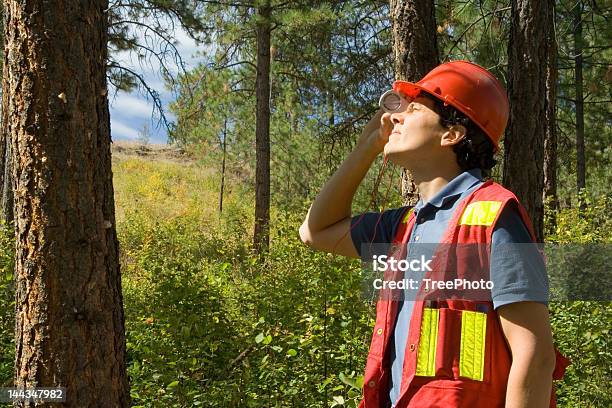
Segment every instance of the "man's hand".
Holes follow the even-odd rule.
[[[393,124],[391,120],[391,114],[385,112],[380,108],[366,125],[363,130],[357,145],[362,146],[369,150],[379,153],[383,151],[385,145],[388,141],[393,128]]]
[[[512,364],[508,381],[505,408],[549,408],[552,384],[552,374],[555,364],[555,355],[549,318],[548,309],[544,304],[533,302],[518,302],[499,307],[498,312],[502,328],[512,354]]]

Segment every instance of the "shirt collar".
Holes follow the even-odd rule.
[[[414,209],[419,210],[427,205],[431,205],[439,208],[449,199],[460,195],[478,183],[482,180],[482,173],[480,168],[475,168],[465,171],[454,178],[446,185],[433,197],[425,204],[420,198]]]

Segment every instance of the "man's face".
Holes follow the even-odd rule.
[[[422,96],[418,96],[410,102],[406,110],[390,114],[389,119],[393,127],[392,132],[387,143],[384,148],[385,155],[392,161],[399,164],[407,160],[429,157],[440,149],[440,137],[448,130],[440,124],[440,120],[439,116],[434,109],[434,103],[431,99]]]

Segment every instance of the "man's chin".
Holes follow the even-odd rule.
[[[408,158],[411,154],[411,152],[404,150],[400,150],[394,147],[387,144],[384,149],[384,154],[388,161],[392,163],[400,166],[405,167]]]

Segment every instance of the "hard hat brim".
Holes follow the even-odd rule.
[[[415,83],[410,82],[406,81],[398,80],[393,83],[392,89],[395,91],[405,95],[413,99],[422,91],[427,91]]]

